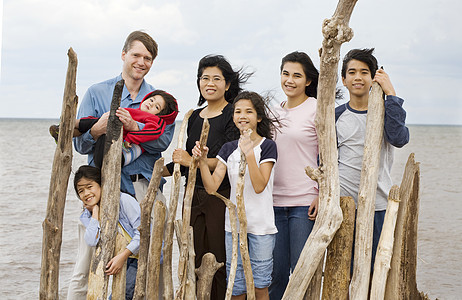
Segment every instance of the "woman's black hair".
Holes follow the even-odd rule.
[[[101,187],[101,173],[100,169],[92,166],[86,165],[81,165],[75,174],[74,179],[74,188],[78,196],[78,190],[77,186],[79,181],[83,178],[94,181],[100,185]]]
[[[317,88],[318,84],[319,72],[314,65],[311,59],[307,54],[303,52],[296,51],[286,55],[282,60],[280,69],[282,73],[285,63],[290,62],[299,63],[302,67],[304,72],[307,79],[312,82],[305,88],[305,93],[307,96],[317,98]]]
[[[209,67],[218,67],[221,71],[225,79],[226,84],[229,84],[229,89],[226,91],[224,96],[227,102],[232,103],[237,94],[242,90],[241,85],[244,84],[253,73],[245,73],[241,67],[238,71],[234,71],[232,67],[225,57],[221,55],[207,55],[199,61],[197,76],[197,85],[200,91],[200,78],[202,75],[204,70]],[[200,92],[198,103],[196,103],[200,106],[207,101]]]
[[[270,101],[269,97],[264,98],[255,92],[247,91],[243,91],[236,96],[233,102],[233,106],[239,101],[245,99],[251,101],[253,106],[257,113],[257,118],[260,118],[261,120],[257,125],[257,133],[261,136],[269,139],[273,139],[273,132],[278,129],[275,125],[275,123],[279,123],[279,121],[270,109],[268,105]],[[272,117],[269,116],[272,115]]]

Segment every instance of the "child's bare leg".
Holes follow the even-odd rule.
[[[245,300],[246,298],[246,294],[241,294],[243,295],[234,296],[234,295],[230,298],[233,300]]]
[[[269,298],[268,287],[264,288],[255,288],[255,295],[257,300],[268,300]]]

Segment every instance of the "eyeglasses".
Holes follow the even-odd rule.
[[[211,81],[215,84],[218,84],[225,80],[225,79],[219,76],[210,77],[205,75],[200,77],[199,78],[202,83],[207,83]]]

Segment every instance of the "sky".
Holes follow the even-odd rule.
[[[116,0],[1,0],[0,49],[0,118],[60,118],[64,86],[68,62],[67,51],[71,46],[78,55],[77,94],[81,100],[88,86],[119,75],[122,68],[121,51],[126,35],[135,30],[145,30],[159,43],[159,54],[145,79],[150,83],[173,94],[179,100],[180,118],[191,108],[195,108],[199,95],[195,81],[198,61],[207,54],[223,54],[236,69],[242,67],[255,72],[244,89],[274,95],[274,105],[284,99],[280,84],[279,68],[282,57],[295,50],[307,52],[319,69],[318,51],[322,42],[322,22],[333,15],[337,4],[336,0],[303,1],[299,0],[284,1],[268,0],[161,1],[135,0],[128,1]],[[407,112],[407,124],[462,125],[462,94],[456,91],[462,84],[462,26],[459,21],[462,4],[459,0],[376,0],[357,2],[349,24],[354,32],[353,40],[342,45],[341,57],[350,49],[374,47],[379,63],[388,73],[398,95],[405,100],[404,107]]]

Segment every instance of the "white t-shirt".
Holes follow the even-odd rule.
[[[246,170],[244,178],[244,198],[247,223],[247,232],[257,235],[264,235],[277,233],[274,218],[272,193],[273,189],[274,168],[272,169],[270,177],[265,188],[261,193],[257,194],[253,188],[248,170],[248,166],[246,166]],[[236,205],[236,187],[239,176],[240,151],[237,140],[224,144],[216,157],[227,166],[227,171],[231,187],[230,200]],[[276,162],[277,158],[277,150],[275,142],[269,139],[263,138],[261,142],[254,148],[254,154],[258,166],[266,162]],[[225,230],[231,233],[231,229],[228,210],[226,210],[225,225]]]

